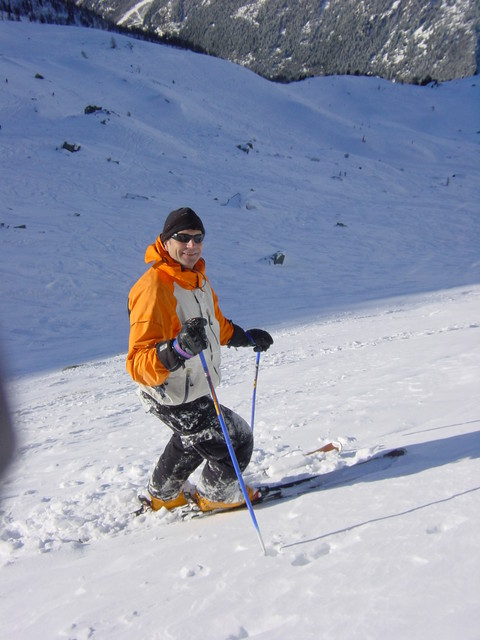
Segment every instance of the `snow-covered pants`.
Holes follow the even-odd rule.
[[[172,429],[173,434],[160,457],[153,472],[150,487],[155,496],[165,500],[173,499],[178,495],[192,472],[205,461],[205,465],[197,487],[200,493],[208,499],[218,501],[230,501],[235,499],[239,492],[238,482],[213,401],[209,396],[204,396],[187,404],[176,406],[161,405],[142,391],[143,399],[150,411]],[[248,466],[253,450],[253,434],[245,420],[228,408],[222,406],[222,411],[239,466],[242,471]]]

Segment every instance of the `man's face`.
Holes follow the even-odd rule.
[[[187,229],[177,233],[165,242],[164,245],[171,258],[178,262],[186,268],[192,269],[201,256],[203,245],[203,240],[199,243],[194,242],[193,237],[197,237],[202,235],[199,230]],[[192,237],[186,243],[187,237],[188,236]]]

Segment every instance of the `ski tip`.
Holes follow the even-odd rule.
[[[338,441],[331,441],[316,449],[308,452],[304,455],[312,455],[316,453],[325,453],[334,451],[340,453],[342,450],[342,444]]]
[[[333,441],[330,443],[332,446],[332,450],[336,451],[340,454],[343,450],[343,444],[339,441]]]
[[[404,448],[395,448],[397,449],[390,450],[384,453],[384,457],[388,457],[393,458],[400,457],[406,454],[407,450]]]

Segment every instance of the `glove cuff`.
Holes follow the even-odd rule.
[[[168,371],[172,372],[176,370],[182,366],[183,360],[179,354],[173,349],[172,340],[164,342],[158,343],[155,346],[157,357],[160,362]]]
[[[249,338],[247,333],[240,327],[236,324],[232,323],[234,331],[232,336],[227,344],[228,347],[246,347],[250,346],[254,344],[254,342],[251,342],[251,335]]]
[[[179,355],[184,359],[190,359],[193,355],[183,350],[180,345],[177,339],[176,338],[173,342],[173,348],[176,352]]]

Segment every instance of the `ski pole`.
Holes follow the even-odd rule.
[[[258,377],[259,370],[260,356],[260,351],[258,351],[256,357],[256,363],[254,379],[253,390],[252,402],[251,423],[251,429],[253,433],[254,427],[255,412],[256,398],[256,393]],[[255,345],[253,338],[247,330],[246,334],[252,345]]]
[[[260,357],[260,352],[257,351],[255,372],[253,390],[252,402],[251,423],[251,429],[253,433],[254,427],[255,412],[256,398],[256,394],[258,377]]]
[[[252,505],[236,456],[226,425],[210,374],[204,353],[200,352],[200,358],[209,387],[211,395],[224,437],[238,480],[243,495],[260,543],[264,555],[266,555],[266,550],[256,517]]]

